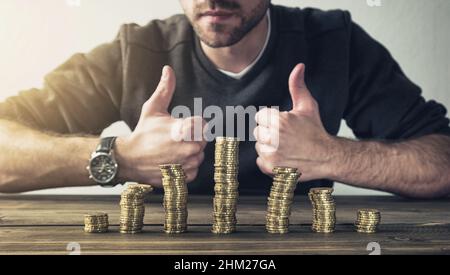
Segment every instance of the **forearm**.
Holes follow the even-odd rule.
[[[95,149],[98,142],[98,138],[92,137],[68,137],[58,136],[37,131],[13,122],[0,120],[0,192],[7,193],[15,193],[41,189],[61,187],[80,186],[87,186],[95,184],[89,178],[88,172],[86,169],[90,155]]]
[[[360,187],[385,191],[408,197],[421,198],[434,198],[448,195],[450,191],[450,137],[436,135],[430,135],[418,139],[394,143],[371,141],[356,141],[340,138],[336,139],[336,150],[332,158],[333,159],[330,171],[332,180]]]

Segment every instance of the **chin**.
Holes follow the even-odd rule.
[[[212,30],[208,30],[208,31],[200,33],[199,37],[202,42],[208,46],[212,48],[219,48],[228,47],[232,46],[236,44],[242,39],[237,36],[234,36],[230,33],[224,31],[220,31],[220,32]]]
[[[224,41],[213,41],[209,40],[209,41],[202,40],[204,44],[205,44],[211,48],[221,48],[230,47],[236,44],[237,43],[232,43],[227,41],[223,42]]]
[[[218,48],[227,47],[232,45],[235,43],[231,43],[229,38],[222,35],[218,36],[218,35],[214,36],[206,37],[201,38],[202,42],[209,46],[210,47],[214,48]]]

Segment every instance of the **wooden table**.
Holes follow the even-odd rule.
[[[0,196],[0,254],[69,254],[67,247],[69,243],[78,243],[82,254],[250,254],[368,254],[367,245],[373,241],[380,245],[382,254],[450,254],[450,199],[431,201],[413,201],[395,197],[336,197],[338,223],[336,232],[332,234],[318,234],[310,232],[311,216],[311,205],[306,197],[296,197],[291,220],[291,233],[284,235],[271,235],[265,232],[265,223],[266,197],[241,197],[239,201],[238,217],[239,223],[238,232],[231,235],[219,236],[211,233],[212,198],[205,196],[190,196],[189,209],[189,233],[172,236],[162,232],[164,213],[161,204],[161,197],[154,195],[146,205],[145,230],[142,234],[126,235],[118,233],[119,205],[119,196],[23,196]],[[382,223],[379,233],[373,235],[356,233],[353,226],[358,208],[378,208],[382,214]],[[110,217],[110,233],[102,234],[88,234],[83,232],[83,214],[93,211],[106,211]]]

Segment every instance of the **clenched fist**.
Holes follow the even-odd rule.
[[[162,77],[156,90],[148,101],[143,105],[140,119],[134,131],[130,136],[122,138],[118,138],[116,146],[116,151],[119,167],[119,177],[128,181],[133,181],[143,183],[151,184],[157,187],[161,187],[161,174],[159,169],[159,165],[164,164],[182,164],[187,176],[187,182],[191,182],[196,178],[199,166],[204,161],[204,150],[206,146],[206,141],[202,138],[206,123],[201,117],[193,117],[186,119],[176,119],[170,116],[168,112],[168,108],[173,97],[176,85],[176,78],[174,72],[170,67],[166,66],[163,70]],[[201,137],[201,140],[196,141],[193,137]],[[195,135],[195,131],[200,131],[200,134]]]
[[[257,141],[256,148],[258,154],[257,163],[262,172],[268,175],[272,175],[272,169],[277,166],[285,166],[299,169],[302,174],[301,181],[307,181],[324,178],[328,178],[329,173],[327,164],[332,156],[332,146],[334,138],[327,133],[321,121],[318,104],[309,91],[304,81],[305,68],[305,64],[298,64],[291,74],[289,81],[289,88],[293,103],[293,109],[288,112],[280,112],[276,109],[264,109],[257,113],[256,118],[258,125],[255,129],[254,134]]]

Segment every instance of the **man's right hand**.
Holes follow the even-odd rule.
[[[119,173],[118,177],[122,180],[151,184],[156,187],[161,187],[161,173],[159,169],[159,165],[173,163],[182,165],[187,175],[187,182],[191,182],[196,178],[199,167],[204,159],[204,150],[206,146],[206,142],[203,138],[203,130],[206,124],[204,120],[200,117],[193,117],[185,119],[175,119],[168,113],[168,109],[175,91],[176,83],[176,79],[174,71],[167,65],[163,70],[160,82],[156,90],[148,101],[144,103],[139,121],[133,133],[127,137],[118,137],[116,144],[116,155],[119,166]],[[194,131],[201,131],[202,140],[198,141],[193,140]]]

